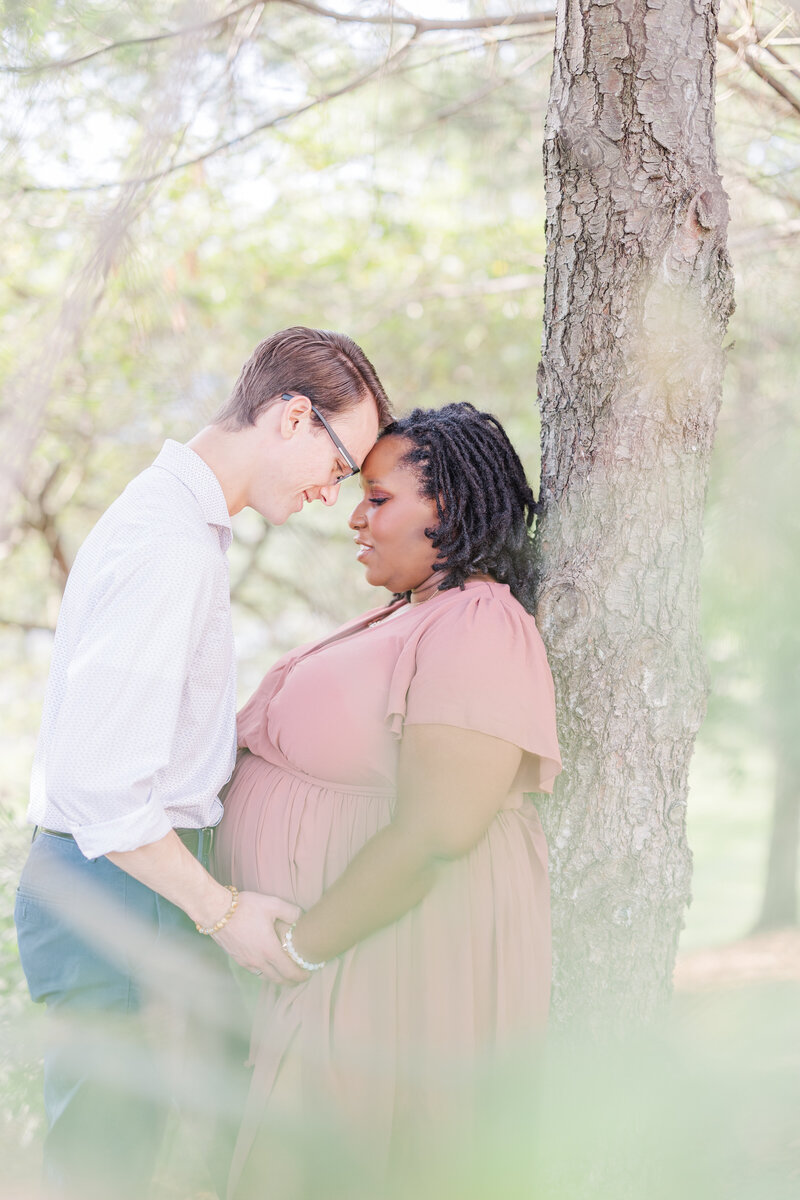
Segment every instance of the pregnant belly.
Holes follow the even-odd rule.
[[[272,764],[255,755],[245,754],[238,764],[225,800],[224,814],[215,838],[215,875],[223,882],[231,882],[241,889],[253,890],[291,900],[308,909],[343,871],[362,845],[390,821],[394,797],[386,792],[372,793],[363,788],[347,791]]]

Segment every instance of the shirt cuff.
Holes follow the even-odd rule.
[[[124,852],[134,850],[161,839],[173,829],[172,824],[161,805],[153,799],[152,794],[144,805],[112,820],[71,828],[72,835],[84,856],[91,859],[100,857],[110,852]]]

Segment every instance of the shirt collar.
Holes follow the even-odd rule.
[[[232,540],[231,520],[219,480],[205,461],[188,446],[168,438],[153,465],[168,471],[181,481],[194,496],[207,523],[217,528],[223,552],[227,552]]]

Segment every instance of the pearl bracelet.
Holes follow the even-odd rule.
[[[326,965],[326,962],[312,963],[304,959],[296,950],[293,943],[293,932],[296,923],[293,923],[286,931],[282,943],[282,947],[296,965],[308,971],[314,971],[319,970]]]
[[[238,907],[239,899],[239,893],[237,888],[233,885],[224,885],[232,894],[231,904],[229,908],[223,916],[213,926],[207,927],[202,927],[199,923],[195,923],[197,931],[201,934],[206,935],[213,935],[223,928],[231,919]]]

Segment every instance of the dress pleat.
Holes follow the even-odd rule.
[[[547,791],[559,766],[551,681],[534,623],[500,584],[475,583],[385,621],[373,612],[326,641],[295,652],[275,666],[240,716],[239,741],[245,748],[227,796],[215,852],[217,875],[241,888],[281,896],[308,910],[341,874],[361,847],[392,819],[398,749],[405,723],[437,723],[437,698],[415,692],[414,679],[424,674],[428,693],[436,679],[446,724],[458,721],[458,683],[441,667],[442,650],[462,660],[478,638],[473,669],[490,732],[497,729],[497,702],[502,707],[509,737],[525,751],[517,785],[479,843],[463,857],[444,865],[430,894],[400,920],[360,942],[295,988],[261,984],[252,1033],[253,1080],[232,1171],[231,1197],[264,1131],[313,1114],[334,1122],[354,1150],[385,1166],[403,1156],[408,1132],[442,1120],[454,1097],[461,1103],[468,1071],[481,1056],[504,1051],[542,1028],[546,1019],[550,984],[549,894],[546,843],[536,807],[523,793],[532,783]],[[468,696],[464,727],[481,725],[481,703]],[[331,709],[325,679],[347,680]],[[492,679],[501,680],[502,698],[492,695]],[[437,670],[423,671],[433,653]]]

